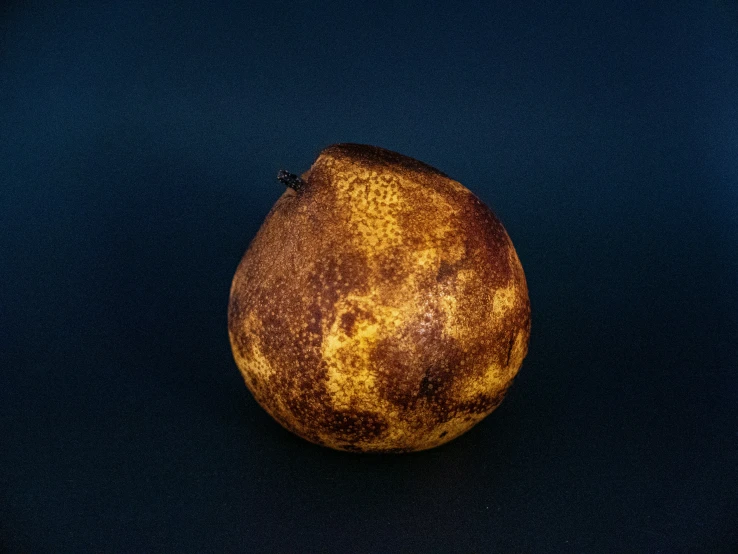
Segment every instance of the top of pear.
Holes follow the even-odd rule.
[[[339,143],[327,147],[320,153],[319,157],[328,157],[339,160],[360,164],[364,166],[390,166],[399,170],[403,169],[412,171],[435,174],[445,177],[449,177],[436,168],[410,157],[376,146],[352,143]]]
[[[320,152],[315,162],[308,172],[302,175],[303,179],[308,180],[312,174],[325,172],[329,174],[344,169],[358,169],[373,170],[379,173],[388,173],[403,174],[409,177],[414,176],[440,177],[448,179],[447,175],[434,167],[402,154],[376,146],[352,143],[340,143],[328,146]]]

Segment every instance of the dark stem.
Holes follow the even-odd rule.
[[[306,182],[296,175],[281,169],[278,173],[277,178],[280,182],[298,192],[302,191],[305,188]]]

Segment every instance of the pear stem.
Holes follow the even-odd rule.
[[[284,170],[280,170],[276,178],[286,186],[298,192],[302,191],[305,188],[306,182],[296,175],[291,173]]]

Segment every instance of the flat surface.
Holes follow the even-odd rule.
[[[355,3],[327,8],[308,2],[279,5],[137,2],[39,5],[17,1],[3,4],[0,32],[0,353],[0,550],[11,552],[510,552],[736,552],[738,545],[738,12],[733,2],[605,3],[428,6],[424,3]],[[323,146],[344,141],[376,144],[433,164],[477,193],[505,223],[527,272],[534,325],[528,358],[504,405],[468,434],[437,450],[402,456],[356,456],[311,446],[281,429],[253,402],[232,361],[226,329],[227,292],[238,261],[281,190],[276,170],[305,171]]]

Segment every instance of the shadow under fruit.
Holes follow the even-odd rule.
[[[466,432],[500,404],[527,352],[530,329],[530,306],[524,272],[510,238],[496,216],[464,186],[424,163],[378,147],[339,143],[323,150],[311,168],[300,177],[281,171],[278,178],[288,187],[270,212],[237,269],[231,287],[228,315],[229,334],[235,361],[256,401],[285,428],[312,442],[341,450],[367,452],[404,452],[436,447]]]

